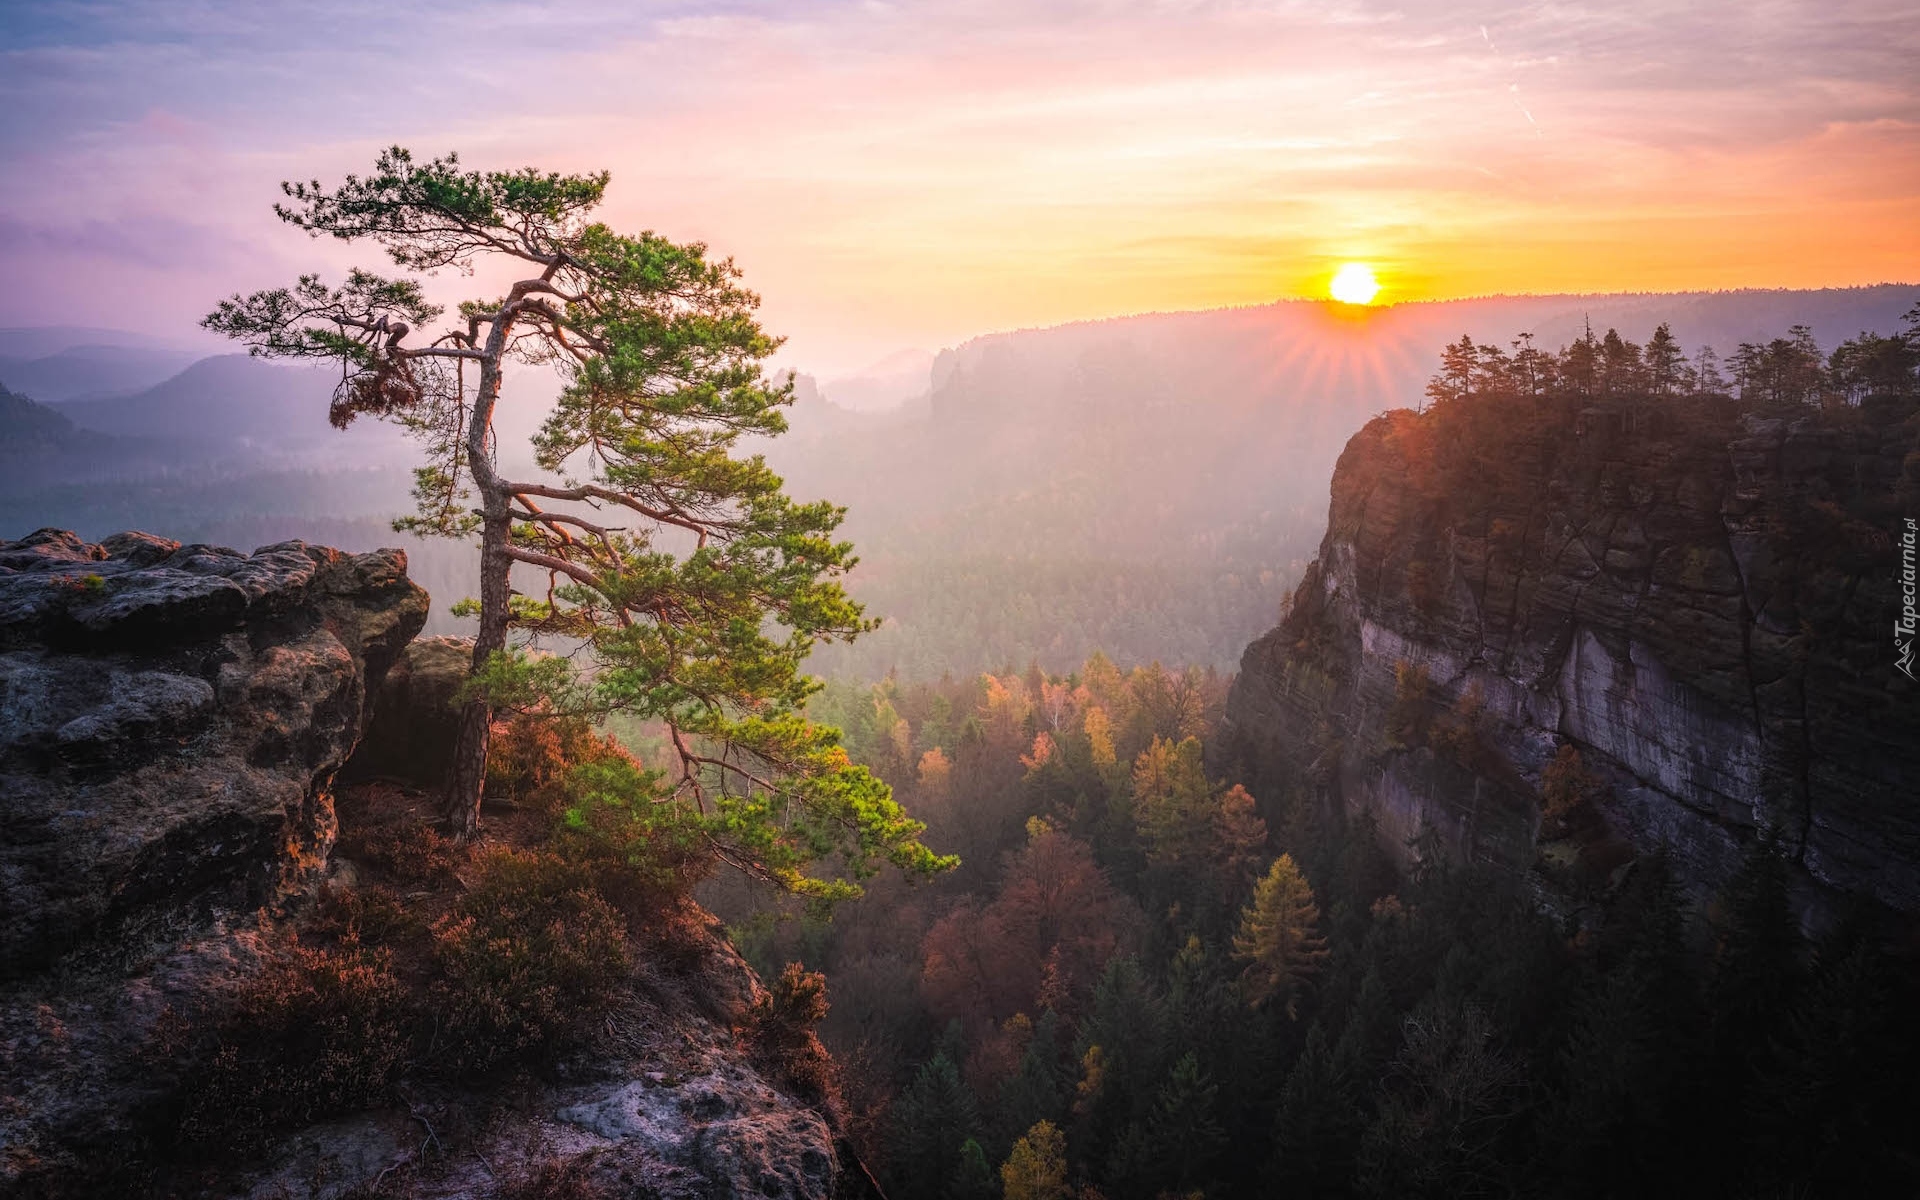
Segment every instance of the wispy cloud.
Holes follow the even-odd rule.
[[[1920,33],[1908,1],[1689,3],[1673,0],[1452,4],[1181,2],[472,3],[458,6],[155,0],[93,4],[15,2],[0,13],[0,174],[10,200],[0,248],[10,280],[0,319],[184,324],[216,295],[298,262],[339,263],[338,251],[275,229],[265,209],[278,180],[360,168],[383,143],[460,149],[468,160],[614,169],[613,219],[707,241],[741,261],[798,356],[852,365],[900,344],[937,344],[982,329],[1145,309],[1248,302],[1308,289],[1342,257],[1376,261],[1401,297],[1529,290],[1847,283],[1920,274]]]

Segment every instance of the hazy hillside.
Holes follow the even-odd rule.
[[[1442,345],[1464,334],[1501,343],[1527,329],[1546,347],[1572,341],[1588,321],[1641,342],[1664,319],[1690,350],[1709,343],[1722,353],[1805,320],[1825,349],[1863,329],[1892,332],[1920,289],[1887,287],[1813,292],[1733,292],[1658,296],[1518,297],[1348,310],[1299,301],[1238,310],[1152,315],[982,336],[936,356],[919,390],[902,373],[926,359],[902,353],[849,382],[800,380],[791,433],[764,448],[799,497],[829,497],[850,508],[845,529],[863,555],[851,586],[886,626],[852,647],[825,647],[813,661],[822,673],[872,677],[890,669],[921,679],[1028,663],[1064,671],[1099,648],[1121,659],[1232,666],[1247,642],[1275,624],[1282,601],[1323,535],[1331,466],[1349,436],[1377,412],[1418,402]],[[387,523],[408,507],[410,448],[392,428],[364,421],[345,434],[326,425],[331,375],[233,355],[209,358],[136,395],[52,406],[77,426],[72,436],[24,449],[27,426],[0,428],[10,467],[0,485],[0,527],[15,533],[55,524],[95,538],[127,527],[247,548],[296,535],[359,551],[402,543],[436,599],[431,631],[458,629],[445,606],[469,591],[471,548],[398,537]],[[552,384],[538,374],[514,373],[499,428],[503,460],[517,460]],[[837,391],[856,401],[921,396],[886,411],[857,411],[831,401]],[[0,332],[0,350],[35,349],[30,337]]]
[[[847,528],[864,555],[854,589],[889,626],[855,646],[830,648],[815,657],[822,670],[872,676],[894,666],[915,677],[1023,664],[1030,658],[1063,671],[1098,647],[1126,658],[1232,665],[1247,641],[1274,624],[1282,598],[1322,535],[1331,467],[1349,436],[1377,412],[1418,403],[1443,345],[1465,334],[1503,344],[1524,329],[1549,348],[1573,341],[1589,321],[1641,343],[1664,320],[1690,352],[1707,343],[1722,354],[1805,321],[1825,349],[1864,329],[1892,333],[1920,289],[1893,286],[1859,289],[1572,297],[1503,297],[1357,310],[1303,302],[1210,312],[1159,314],[984,336],[942,353],[931,367],[929,405],[885,414],[852,414],[802,387],[791,434],[767,451],[799,496],[829,496],[851,508]]]

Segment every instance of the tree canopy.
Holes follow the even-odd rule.
[[[800,668],[815,643],[853,638],[871,626],[838,582],[855,561],[850,544],[833,537],[844,511],[828,503],[796,504],[760,457],[739,451],[742,436],[781,434],[791,384],[766,378],[762,363],[780,344],[756,322],[757,301],[731,262],[649,232],[627,236],[591,219],[610,176],[464,169],[454,154],[422,163],[397,146],[379,154],[373,173],[338,184],[286,183],[278,216],[315,236],[376,243],[408,275],[392,279],[354,268],[338,287],[307,274],[291,286],[226,299],[203,322],[261,355],[335,360],[343,373],[330,416],[342,428],[362,414],[398,421],[421,439],[427,461],[416,471],[417,510],[397,528],[482,542],[474,673],[448,793],[449,821],[463,835],[477,826],[494,697],[541,680],[548,707],[595,714],[621,712],[665,727],[671,752],[662,769],[604,773],[588,791],[591,803],[696,832],[719,858],[792,889],[838,897],[883,861],[920,873],[946,868],[881,781],[846,758],[836,730],[809,722],[803,708],[816,685]],[[508,360],[552,367],[563,384],[530,448],[539,476],[519,481],[501,475],[493,421]],[[417,276],[505,264],[523,275],[501,295],[465,301],[438,334],[415,334],[442,315]],[[576,686],[531,661],[521,646],[541,634],[590,646],[592,667]],[[514,567],[546,576],[539,595],[513,591]],[[832,859],[841,879],[808,876],[807,865]]]

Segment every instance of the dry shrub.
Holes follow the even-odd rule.
[[[1386,716],[1385,731],[1388,747],[1402,749],[1418,745],[1423,739],[1430,716],[1430,679],[1425,666],[1400,660],[1395,664],[1395,694]]]
[[[531,1165],[527,1170],[503,1184],[497,1194],[500,1200],[611,1200],[615,1193],[593,1177],[593,1163],[590,1157],[582,1156],[563,1161],[547,1158]]]
[[[568,802],[568,775],[577,765],[627,753],[614,739],[596,733],[585,719],[535,711],[519,713],[507,720],[495,722],[489,743],[486,788],[488,796],[555,813]]]
[[[383,946],[408,939],[425,932],[426,926],[416,909],[391,888],[379,885],[357,888],[328,887],[321,892],[308,932],[316,938],[337,942],[350,940],[364,945]]]
[[[410,1056],[407,996],[383,951],[361,947],[350,938],[335,950],[295,947],[243,987],[230,1014],[218,1029],[211,1060],[198,1070],[188,1092],[179,1130],[189,1142],[249,1144],[273,1127],[294,1127],[379,1104]]]
[[[1427,738],[1429,746],[1444,757],[1449,757],[1467,770],[1479,770],[1489,757],[1489,721],[1485,714],[1485,696],[1481,684],[1476,681],[1468,686],[1457,699],[1450,714],[1436,718],[1429,728]]]
[[[432,1053],[438,1063],[458,1073],[477,1073],[497,1064],[559,1050],[581,1033],[587,1016],[607,1008],[632,970],[623,917],[593,889],[590,870],[549,852],[497,848],[479,858],[476,881],[456,908],[433,927],[433,955],[441,976],[431,988],[437,1027]]]
[[[418,816],[410,813],[394,813],[362,827],[345,830],[340,838],[340,848],[348,857],[374,865],[399,882],[427,886],[441,886],[452,882],[461,857],[459,848]]]
[[[1561,745],[1542,772],[1540,791],[1543,818],[1550,824],[1564,826],[1574,821],[1585,808],[1603,797],[1606,789],[1603,780],[1587,768],[1576,746],[1570,742]]]
[[[653,914],[673,908],[714,866],[710,846],[677,806],[656,804],[658,773],[647,771],[617,739],[595,732],[585,720],[535,710],[496,724],[489,750],[488,793],[558,817],[553,846],[561,855],[591,868],[595,888],[634,922],[650,922]]]
[[[832,1062],[813,1030],[828,1012],[825,975],[806,971],[800,963],[790,962],[757,1004],[750,1019],[750,1034],[758,1057],[771,1068],[777,1078],[811,1101],[828,1100],[833,1094]]]
[[[642,936],[649,961],[671,971],[686,973],[699,969],[715,951],[716,936],[710,915],[689,897],[681,896],[657,906],[642,916]]]

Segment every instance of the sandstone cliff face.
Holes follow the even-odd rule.
[[[0,826],[0,960],[11,977],[130,919],[159,924],[216,906],[243,912],[267,903],[323,861],[334,833],[330,783],[359,740],[369,678],[377,680],[425,621],[427,594],[408,581],[403,552],[350,555],[293,541],[249,554],[125,533],[94,546],[67,532],[44,530],[0,547]]]
[[[737,1035],[766,993],[714,924],[695,909],[679,916],[688,932],[670,962],[644,959],[593,1044],[541,1076],[503,1082],[411,1080],[381,1108],[277,1135],[266,1149],[191,1170],[152,1170],[156,1118],[197,1083],[177,1044],[212,1026],[310,919],[316,888],[352,892],[359,868],[335,852],[337,781],[423,777],[453,729],[445,705],[471,647],[441,639],[413,640],[427,616],[427,594],[409,581],[400,551],[353,555],[293,542],[244,553],[126,533],[92,545],[70,533],[46,530],[0,545],[0,901],[0,1195],[101,1195],[88,1172],[105,1172],[115,1194],[285,1197],[565,1195],[820,1197],[861,1194],[827,1119],[768,1079]],[[371,753],[348,769],[368,722],[377,701]]]
[[[1423,830],[1456,852],[1526,870],[1575,855],[1599,875],[1633,854],[1664,846],[1700,890],[1725,880],[1756,836],[1775,835],[1802,871],[1803,904],[1819,910],[1841,893],[1866,893],[1907,912],[1920,908],[1920,689],[1896,670],[1892,626],[1899,609],[1897,538],[1914,502],[1915,418],[1903,411],[1744,415],[1728,402],[1585,408],[1561,401],[1483,401],[1377,418],[1351,440],[1335,473],[1327,534],[1280,627],[1248,648],[1228,707],[1229,746],[1263,792],[1332,796],[1353,813],[1372,812],[1389,847],[1406,857]],[[1542,771],[1562,745],[1573,745],[1593,777],[1593,820],[1571,834],[1541,820]]]

